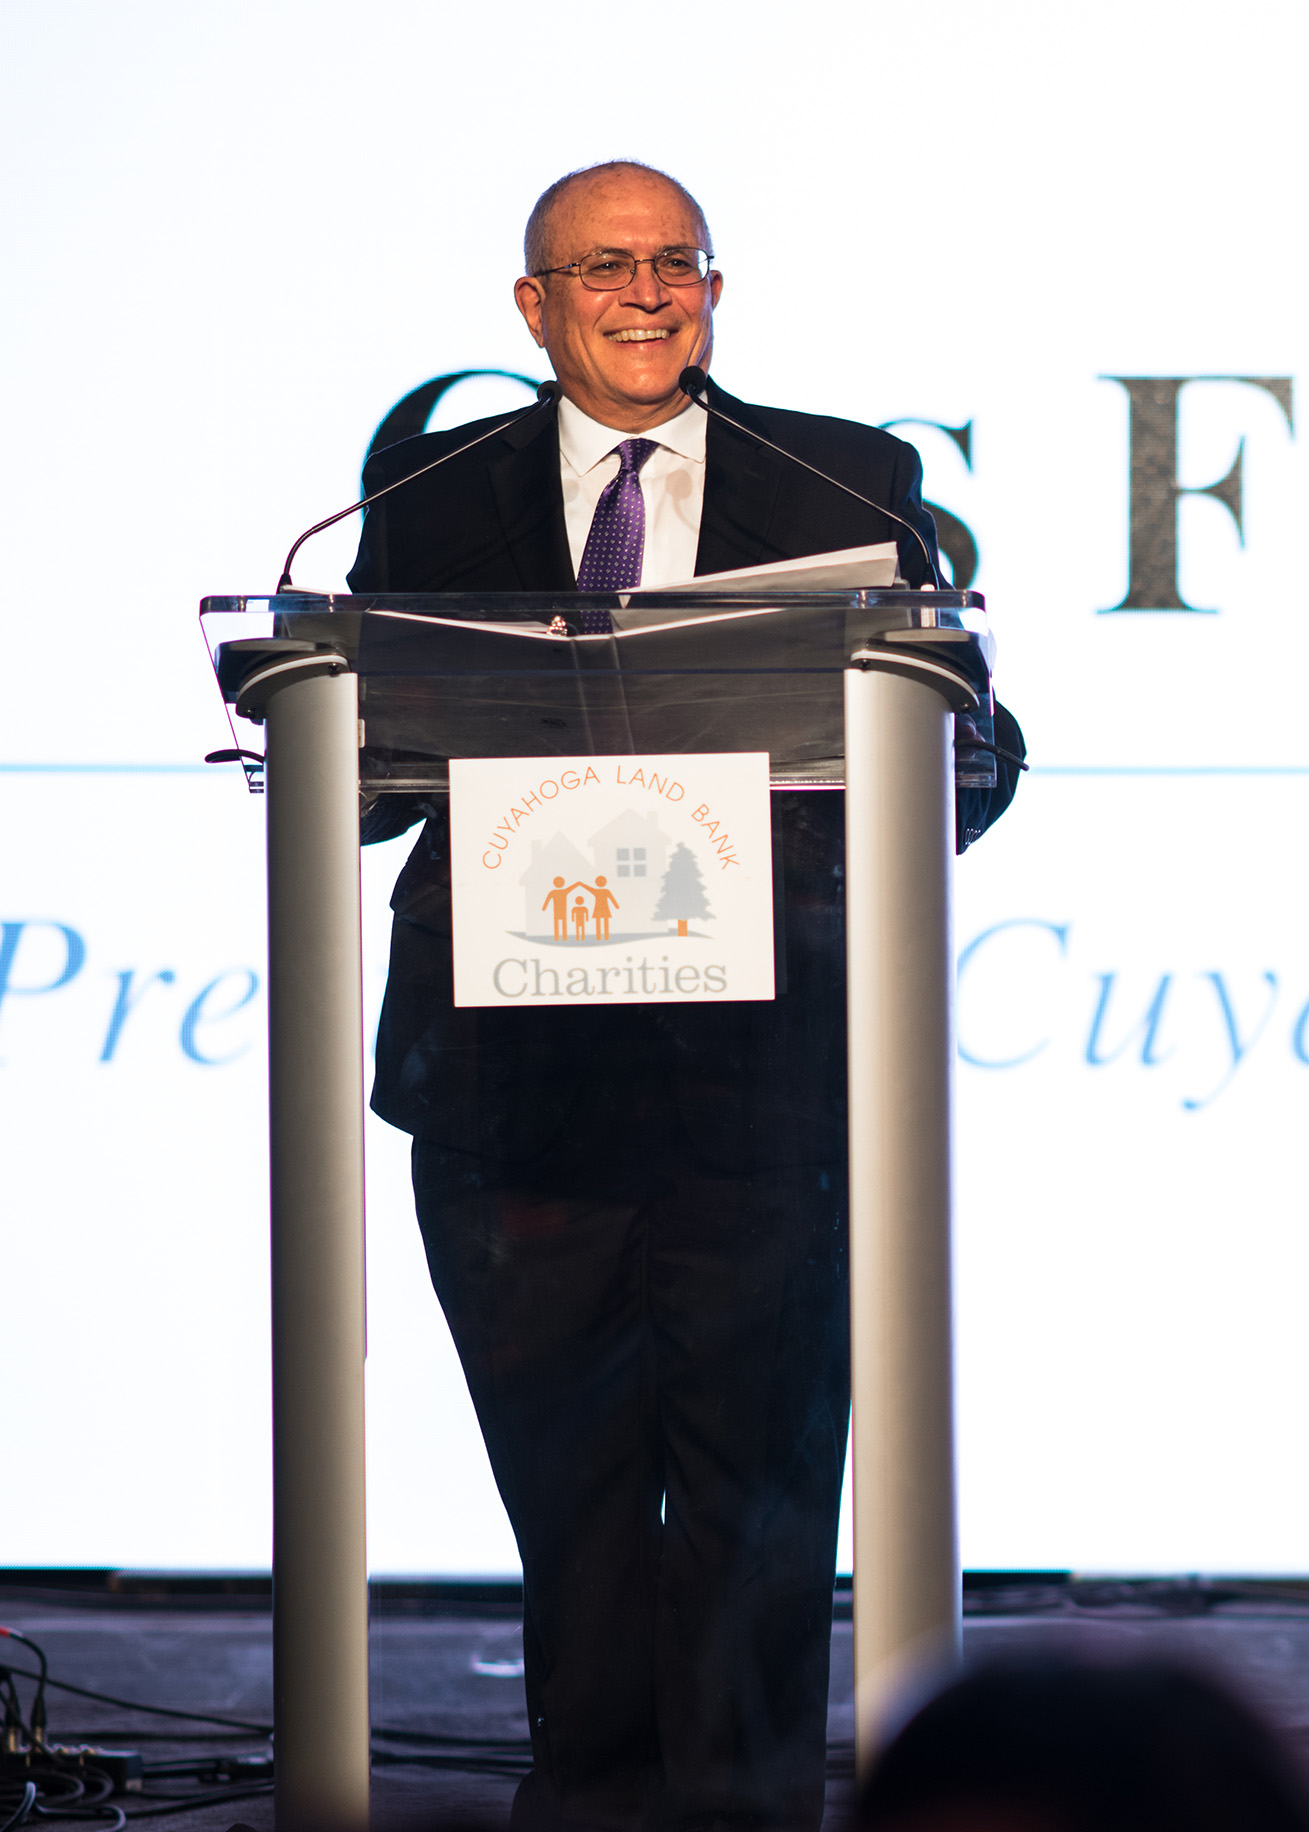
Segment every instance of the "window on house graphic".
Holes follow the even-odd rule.
[[[647,876],[647,848],[618,848],[616,852],[617,862],[617,876],[621,878],[632,877],[639,878]]]

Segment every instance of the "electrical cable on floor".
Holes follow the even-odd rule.
[[[272,1780],[259,1783],[252,1783],[195,1794],[164,1805],[150,1806],[124,1815],[125,1823],[134,1823],[139,1820],[167,1816],[211,1805],[241,1800],[271,1793],[273,1785]]]
[[[230,1743],[249,1744],[251,1735],[238,1732],[208,1732],[158,1731],[136,1728],[122,1728],[102,1725],[89,1729],[65,1729],[60,1733],[66,1741],[77,1742],[103,1741],[130,1738],[133,1743],[176,1743],[193,1744],[199,1741],[208,1744]],[[134,1710],[149,1711],[151,1707],[135,1706]]]
[[[55,1820],[92,1820],[103,1826],[106,1820],[111,1821],[105,1832],[124,1832],[127,1822],[127,1816],[121,1808],[108,1805],[94,1808],[68,1807],[45,1808],[39,1801],[32,1811],[45,1818]]]
[[[133,1701],[49,1677],[46,1683],[51,1688],[126,1710],[198,1723],[213,1724],[259,1736],[271,1736],[274,1726],[215,1714],[181,1710]],[[498,1748],[528,1746],[529,1739],[464,1736],[374,1724],[371,1735],[386,1741],[401,1741],[419,1744]],[[129,1735],[139,1740],[148,1737],[152,1740],[191,1740],[178,1733],[119,1731],[101,1727],[91,1733],[65,1732],[69,1737],[90,1734],[98,1738],[117,1735]],[[38,1675],[22,1668],[8,1667],[0,1670],[20,1678],[36,1680]]]
[[[122,1765],[125,1753],[105,1747],[106,1737],[132,1741],[233,1742],[252,1736],[271,1739],[272,1725],[227,1716],[148,1704],[51,1678],[42,1647],[17,1630],[2,1629],[3,1634],[31,1649],[38,1662],[38,1670],[0,1665],[0,1692],[7,1745],[0,1764],[0,1832],[16,1832],[34,1819],[94,1821],[108,1832],[125,1832],[128,1823],[264,1795],[272,1790],[271,1757],[199,1756],[144,1764],[136,1757],[131,1811],[109,1801],[126,1781],[96,1762]],[[492,1737],[414,1730],[399,1726],[374,1726],[371,1756],[374,1767],[416,1766],[512,1779],[523,1776],[531,1766],[530,1740],[525,1737]],[[78,1733],[88,1744],[50,1744],[45,1734],[45,1696],[48,1688],[132,1712],[222,1729],[194,1733],[105,1729]],[[227,1766],[229,1772],[219,1785],[172,1793],[150,1788],[149,1781],[215,1780]],[[33,1710],[25,1719],[14,1680],[22,1678],[36,1684]],[[265,1769],[257,1778],[230,1771],[244,1761]],[[377,1740],[410,1748],[378,1748]]]
[[[50,1688],[71,1693],[94,1701],[113,1705],[119,1708],[194,1722],[214,1724],[259,1735],[272,1735],[272,1724],[257,1723],[211,1713],[204,1713],[145,1704],[117,1697],[59,1680],[42,1678],[41,1684],[48,1684]],[[40,1676],[22,1668],[10,1666],[5,1669],[17,1677],[36,1679]]]
[[[489,1737],[472,1735],[462,1736],[449,1733],[422,1731],[374,1724],[371,1731],[372,1737],[385,1741],[440,1746],[450,1745],[462,1748],[497,1749],[517,1749],[530,1747],[530,1740],[527,1736]]]
[[[207,1726],[223,1725],[222,1740],[230,1740],[231,1731],[268,1737],[272,1727],[218,1715],[143,1704],[50,1679],[46,1657],[40,1645],[16,1629],[0,1628],[0,1634],[29,1648],[38,1660],[38,1670],[0,1666],[0,1695],[4,1718],[4,1745],[0,1757],[0,1832],[14,1832],[34,1819],[94,1821],[107,1832],[125,1832],[129,1819],[162,1817],[269,1792],[271,1757],[260,1758],[261,1775],[256,1779],[235,1775],[216,1787],[190,1789],[185,1795],[152,1791],[145,1786],[146,1773],[159,1769],[176,1775],[180,1765],[202,1779],[215,1779],[230,1758],[211,1757],[186,1764],[143,1765],[138,1754],[103,1746],[104,1731],[96,1732],[96,1747],[51,1743],[46,1734],[45,1701],[47,1686],[126,1709]],[[36,1685],[32,1710],[25,1718],[14,1679],[31,1679]],[[111,1802],[111,1795],[133,1789],[141,1803],[131,1814]],[[207,1738],[193,1732],[194,1742]]]
[[[31,1712],[31,1723],[34,1740],[38,1742],[43,1739],[46,1720],[45,1698],[48,1675],[47,1659],[41,1647],[22,1632],[5,1626],[0,1626],[0,1637],[17,1641],[35,1654],[39,1663],[39,1672],[37,1676],[27,1675],[37,1678],[37,1688]]]
[[[14,1832],[23,1825],[32,1811],[38,1795],[35,1782],[28,1781],[24,1786],[23,1797],[16,1809],[0,1825],[0,1832]]]

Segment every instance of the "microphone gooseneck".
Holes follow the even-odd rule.
[[[550,379],[539,384],[536,400],[526,408],[498,422],[487,431],[452,451],[445,453],[413,472],[392,482],[354,502],[304,531],[296,540],[288,553],[276,589],[277,595],[292,590],[291,567],[300,549],[310,538],[437,467],[459,456],[498,433],[513,419],[527,417],[543,406],[555,404],[563,394],[558,380]]]
[[[690,365],[681,372],[678,385],[681,391],[702,408],[709,416],[716,417],[757,443],[785,458],[908,530],[914,537],[922,550],[928,569],[937,589],[946,589],[941,573],[920,530],[911,522],[893,510],[871,499],[744,425],[703,398],[707,387],[707,373],[697,365]]]

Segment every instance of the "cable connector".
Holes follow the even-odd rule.
[[[272,1753],[255,1755],[223,1756],[196,1768],[198,1781],[211,1784],[238,1784],[271,1780],[274,1773],[274,1762]]]
[[[47,1745],[46,1752],[64,1768],[71,1767],[79,1774],[97,1771],[111,1779],[114,1795],[142,1792],[143,1783],[143,1760],[139,1751],[121,1748],[106,1748],[89,1745]]]

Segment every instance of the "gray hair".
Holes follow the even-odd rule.
[[[524,240],[525,271],[530,275],[545,269],[549,263],[549,223],[554,207],[564,192],[576,182],[600,174],[624,171],[640,172],[663,181],[679,194],[688,207],[704,250],[712,256],[712,247],[708,225],[703,210],[685,186],[664,171],[636,160],[612,160],[567,173],[548,187],[537,200],[527,222]]]

